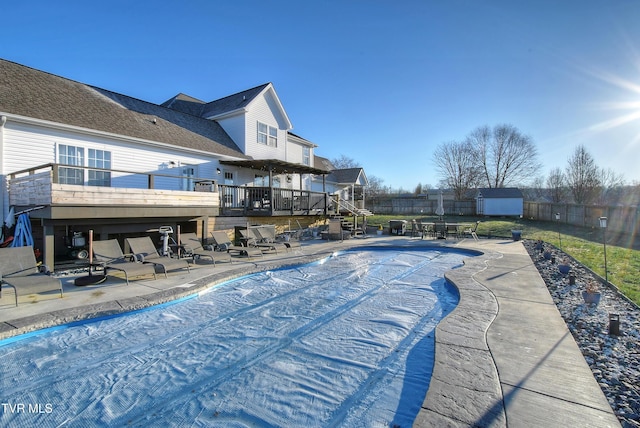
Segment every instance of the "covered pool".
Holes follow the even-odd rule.
[[[459,265],[468,254],[444,250],[366,249],[342,252],[317,263],[264,272],[220,284],[202,294],[177,303],[120,316],[55,329],[20,340],[0,342],[0,426],[89,426],[93,425],[172,426],[410,426],[418,412],[429,385],[433,362],[434,327],[458,302],[458,294],[443,278],[444,272]]]

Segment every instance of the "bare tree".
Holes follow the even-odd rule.
[[[492,137],[492,130],[486,125],[477,128],[470,133],[465,140],[471,152],[472,156],[474,156],[474,168],[479,175],[478,180],[478,185],[482,182],[490,183],[490,178],[483,166],[488,164],[488,160],[487,158]]]
[[[566,182],[565,175],[561,169],[562,168],[553,168],[550,172],[546,182],[547,188],[549,189],[551,201],[555,203],[566,202],[567,193],[566,188]]]
[[[384,180],[376,176],[368,176],[368,178],[367,195],[371,198],[379,196],[384,194],[390,193],[388,187],[383,186]]]
[[[605,169],[601,167],[600,172],[601,191],[597,203],[603,205],[613,203],[620,200],[623,194],[623,187],[625,184],[625,180],[623,174],[618,174],[610,168]]]
[[[473,147],[476,154],[476,159],[482,171],[484,184],[491,188],[498,188],[513,185],[524,185],[530,182],[537,175],[540,165],[537,159],[537,150],[530,137],[523,135],[518,129],[511,125],[496,125],[492,130],[487,126],[479,127],[470,134],[467,140]]]
[[[358,162],[351,158],[343,154],[341,154],[339,158],[332,159],[331,162],[336,169],[360,168],[362,166]]]
[[[441,180],[445,187],[453,189],[456,200],[462,200],[468,190],[477,186],[479,179],[479,171],[477,167],[471,143],[467,141],[461,142],[452,141],[447,143],[440,144],[435,150],[433,156],[433,161],[440,176]]]
[[[566,169],[566,175],[567,185],[573,197],[575,203],[580,204],[591,204],[596,200],[601,191],[601,178],[599,169],[594,159],[584,146],[580,145],[575,150],[573,154],[569,159]]]
[[[539,176],[533,179],[530,187],[525,187],[521,188],[525,198],[525,200],[529,200],[533,201],[542,200],[546,195],[545,187],[544,182],[544,177]]]

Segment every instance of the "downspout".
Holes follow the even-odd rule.
[[[6,177],[4,173],[4,133],[5,125],[7,121],[7,117],[3,115],[0,118],[0,181],[1,190],[0,193],[2,204],[1,202],[1,206],[2,218],[0,219],[0,223],[3,223],[7,216],[9,212],[9,204],[8,183]]]

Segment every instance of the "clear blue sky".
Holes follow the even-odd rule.
[[[462,139],[477,126],[509,123],[534,139],[544,166],[539,175],[546,177],[550,168],[565,166],[576,145],[583,144],[601,166],[623,174],[627,181],[640,181],[640,4],[637,0],[436,1],[422,0],[400,1],[356,0],[298,1],[265,0],[206,1],[22,1],[3,8],[0,29],[0,57],[58,75],[159,104],[180,92],[208,101],[272,81],[293,124],[293,132],[318,144],[317,154],[332,159],[344,155],[358,161],[368,174],[384,179],[384,185],[413,191],[417,183],[438,186],[432,158],[433,148],[443,142]]]

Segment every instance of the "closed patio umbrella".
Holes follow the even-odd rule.
[[[440,218],[441,221],[444,214],[443,194],[441,191],[439,195],[438,206],[436,210],[436,216],[437,214]]]

